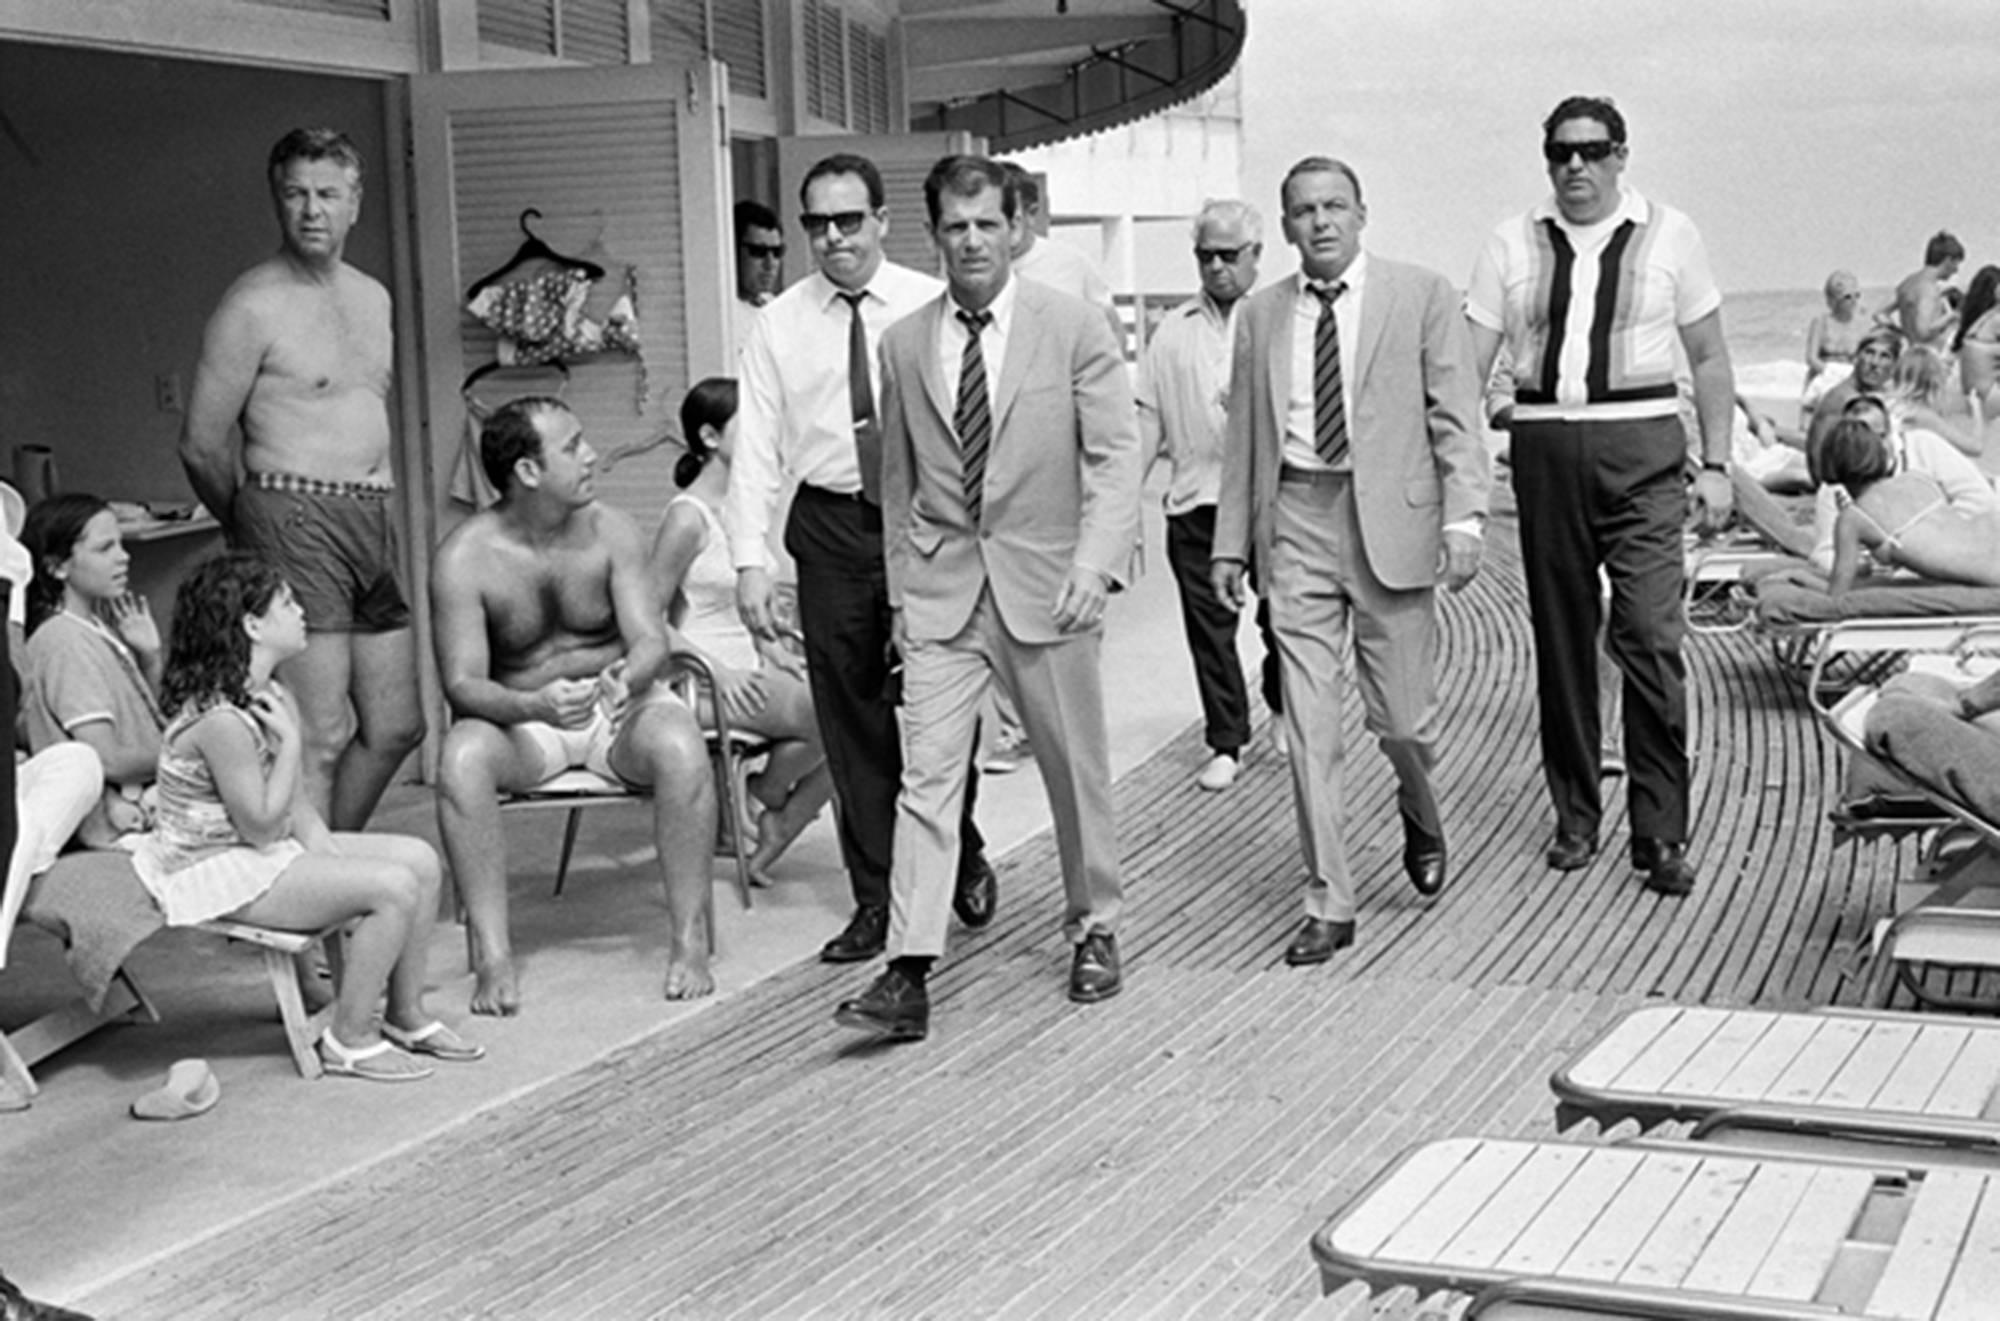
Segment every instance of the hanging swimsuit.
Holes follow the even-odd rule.
[[[485,287],[466,305],[469,312],[502,337],[495,356],[505,365],[536,365],[611,351],[640,353],[635,304],[631,288],[635,273],[627,271],[628,286],[601,324],[583,314],[583,308],[594,281],[580,269],[558,269]]]

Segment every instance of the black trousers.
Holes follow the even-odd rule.
[[[1532,618],[1544,770],[1560,829],[1594,836],[1603,817],[1599,783],[1601,744],[1596,648],[1602,612],[1599,566],[1610,580],[1610,617],[1604,645],[1623,676],[1623,729],[1628,773],[1628,809],[1632,834],[1678,843],[1687,840],[1689,771],[1681,596],[1684,570],[1683,527],[1687,512],[1685,430],[1677,417],[1598,422],[1514,422],[1510,457],[1520,515],[1524,572]]]
[[[799,618],[817,721],[827,754],[836,801],[840,845],[856,906],[888,906],[896,798],[901,783],[902,759],[890,658],[892,629],[883,556],[881,511],[859,499],[801,486],[794,499],[785,532],[785,546],[797,563]],[[972,819],[977,775],[968,785],[962,828],[962,856],[983,852],[983,841]]]
[[[1248,696],[1236,644],[1238,612],[1214,594],[1210,569],[1216,512],[1215,505],[1199,505],[1181,514],[1167,516],[1167,555],[1178,589],[1182,617],[1204,716],[1204,738],[1212,752],[1236,755],[1248,741],[1251,732]],[[1264,647],[1260,687],[1267,709],[1276,714],[1283,712],[1282,689],[1276,644],[1271,630],[1268,598],[1259,595],[1255,618]]]

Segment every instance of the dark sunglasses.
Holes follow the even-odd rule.
[[[784,244],[768,244],[746,243],[742,246],[744,251],[751,259],[773,259],[782,258],[785,252]]]
[[[823,236],[830,226],[837,228],[842,235],[850,237],[858,233],[868,218],[870,212],[855,210],[829,214],[808,212],[802,214],[800,218],[803,227],[808,235],[814,238]]]
[[[1226,264],[1233,264],[1255,245],[1245,244],[1233,248],[1221,247],[1204,247],[1198,246],[1193,250],[1199,265],[1206,265],[1212,262],[1220,262]]]
[[[1545,161],[1551,165],[1564,165],[1573,154],[1589,164],[1602,162],[1612,156],[1619,148],[1619,143],[1607,139],[1576,142],[1545,142],[1542,151]]]

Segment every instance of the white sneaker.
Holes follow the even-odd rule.
[[[1018,770],[1028,752],[1028,741],[1024,730],[1018,727],[1002,725],[993,737],[992,746],[980,763],[980,771],[992,775],[1004,775]]]
[[[1197,785],[1204,790],[1214,792],[1226,790],[1236,782],[1240,769],[1239,758],[1229,754],[1219,753],[1214,755],[1197,777]]]

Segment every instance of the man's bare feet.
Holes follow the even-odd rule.
[[[670,950],[664,997],[670,1000],[696,999],[709,995],[714,991],[714,982],[706,954],[699,945],[687,946],[675,941],[675,947]]]
[[[760,812],[757,819],[757,844],[747,863],[752,882],[760,886],[768,886],[774,883],[768,871],[818,814],[816,805],[808,811],[799,806],[800,795],[796,794],[782,808]]]
[[[520,1000],[517,974],[511,955],[483,960],[475,970],[475,986],[470,1005],[471,1013],[492,1016],[513,1016],[519,1012]]]

